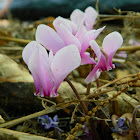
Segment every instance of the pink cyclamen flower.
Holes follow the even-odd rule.
[[[86,11],[84,12],[78,9],[76,9],[72,12],[70,16],[70,20],[64,18],[59,16],[60,17],[58,17],[54,20],[53,24],[57,32],[59,33],[60,29],[60,25],[63,24],[67,30],[73,34],[73,35],[77,35],[76,34],[81,27],[82,25],[82,32],[84,33],[88,31],[93,29],[93,26],[98,15],[98,14],[95,9],[90,6],[84,10]]]
[[[93,58],[90,58],[90,54],[87,52],[85,52],[88,47],[89,47],[89,43],[91,40],[95,40],[100,33],[102,32],[105,27],[95,30],[88,30],[90,29],[86,27],[93,26],[95,20],[97,16],[97,12],[91,7],[88,7],[85,11],[85,13],[77,9],[73,11],[73,12],[71,15],[71,20],[66,19],[61,17],[57,17],[54,21],[53,24],[57,32],[57,33],[51,28],[47,26],[42,24],[37,27],[36,36],[36,41],[40,43],[49,50],[52,50],[54,54],[60,49],[64,47],[72,44],[76,45],[80,53],[82,61],[81,62],[82,66],[84,64],[96,64]]]
[[[96,64],[94,60],[95,59],[90,58],[90,54],[87,52],[85,52],[88,47],[89,47],[89,43],[91,40],[95,40],[98,36],[103,30],[105,27],[105,26],[96,30],[92,30],[93,26],[98,14],[97,13],[92,7],[87,7],[89,8],[86,8],[85,12],[80,11],[82,10],[77,9],[73,11],[70,17],[71,20],[66,19],[61,17],[57,17],[54,21],[53,24],[58,34],[63,40],[65,45],[75,44],[78,48],[81,56],[82,62],[81,60],[81,65],[88,64]]]
[[[35,41],[33,41],[28,44],[27,44],[22,53],[23,59],[28,66],[29,70],[30,70],[34,80],[36,91],[35,95],[39,95],[39,96],[43,97],[47,96],[52,97],[58,96],[57,91],[58,88],[62,82],[67,76],[67,75],[80,65],[81,60],[79,52],[76,46],[74,45],[70,45],[57,51],[55,56],[51,50],[48,54],[45,48],[41,45]]]
[[[116,32],[113,32],[109,34],[104,38],[102,46],[103,47],[103,51],[106,53],[106,57],[101,51],[100,48],[97,43],[93,40],[89,43],[92,48],[94,51],[97,57],[98,62],[97,63],[91,72],[87,77],[85,80],[86,83],[89,83],[96,80],[100,75],[101,72],[103,71],[107,71],[112,69],[115,68],[114,64],[112,64],[112,60],[116,52],[121,46],[123,42],[123,39],[120,33]]]
[[[58,33],[59,33],[60,24],[63,24],[67,30],[71,32],[73,35],[77,35],[76,34],[81,26],[83,26],[83,32],[87,32],[88,30],[92,30],[93,28],[93,26],[98,15],[98,14],[95,9],[90,6],[84,10],[86,11],[84,12],[78,9],[76,9],[72,12],[70,16],[70,20],[64,18],[59,16],[60,17],[58,17],[54,20],[53,24]]]
[[[36,32],[36,41],[41,44],[46,48],[49,50],[52,50],[54,54],[59,50],[64,47],[68,46],[69,45],[76,45],[76,46],[78,49],[82,60],[81,62],[82,66],[84,64],[95,64],[95,62],[93,58],[90,58],[90,54],[87,52],[85,52],[89,45],[90,40],[93,40],[97,38],[97,37],[102,31],[105,27],[101,28],[97,30],[93,30],[89,31],[85,34],[79,33],[79,32],[83,32],[81,31],[78,32],[79,36],[75,36],[63,25],[65,24],[60,24],[60,30],[57,32],[48,26],[42,24],[38,26]]]
[[[92,7],[90,6],[86,8],[84,13],[83,11],[82,11],[78,9],[76,9],[71,13],[70,18],[73,23],[75,23],[77,28],[80,26],[81,22],[82,22],[82,23],[86,28],[88,30],[92,30],[93,28],[93,26],[98,15],[97,11]]]

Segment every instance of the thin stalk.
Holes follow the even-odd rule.
[[[0,36],[0,40],[11,41],[23,44],[27,44],[31,42],[32,40],[21,39],[17,38],[10,37]]]
[[[102,18],[113,18],[120,19],[129,18],[136,19],[140,19],[140,16],[135,16],[121,15],[110,15],[100,14],[99,17]]]
[[[90,93],[91,84],[90,82],[87,86],[86,96],[87,95]],[[92,58],[94,54],[94,53],[91,48],[92,47],[89,47],[90,51],[90,57]],[[91,70],[89,71],[92,71],[94,67],[92,63],[91,65]],[[94,59],[95,59],[95,58],[94,57]]]
[[[87,86],[86,94],[87,96],[90,92],[91,84],[90,82]]]
[[[99,79],[96,79],[96,84],[98,89],[101,85]]]
[[[77,99],[81,100],[81,98],[78,93],[78,92],[74,86],[70,81],[69,79],[65,78],[65,82],[66,80],[67,82],[70,86],[75,94],[77,98]],[[87,115],[88,110],[84,102],[82,101],[80,101],[80,103],[83,109],[85,115],[86,113]]]

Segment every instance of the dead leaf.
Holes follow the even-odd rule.
[[[7,81],[12,82],[29,82],[33,83],[33,79],[31,75],[28,70],[21,65],[20,65],[13,60],[7,56],[2,54],[0,54],[0,73],[2,82],[6,81],[9,82]],[[3,81],[2,79],[3,77]]]
[[[130,74],[128,70],[127,69],[121,70],[122,69],[117,69],[116,72],[116,78],[118,79],[123,77],[129,74]],[[126,78],[124,79],[123,79],[119,82],[124,82],[129,80],[131,78]]]
[[[121,93],[121,95],[119,95],[116,99],[118,106],[118,114],[123,115],[121,114],[128,113],[132,113],[134,108],[138,105],[139,105],[139,102],[125,93]],[[115,94],[118,92],[116,91],[110,91],[112,92],[109,92],[106,94],[110,97],[112,97],[114,93]],[[112,106],[112,102],[111,101],[110,106]]]

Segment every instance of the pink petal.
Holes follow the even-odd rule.
[[[85,18],[84,16],[85,20],[85,24],[88,30],[89,28],[89,30],[93,29],[93,26],[96,19],[98,15],[97,11],[93,8],[90,6],[87,8],[86,7],[85,14]]]
[[[79,41],[82,45],[83,39],[84,37],[87,32],[87,30],[85,26],[81,23],[77,32],[75,36]]]
[[[78,27],[83,19],[84,17],[84,12],[80,11],[82,10],[76,9],[71,13],[70,17],[71,21],[75,23],[77,26]]]
[[[96,62],[93,58],[90,57],[90,53],[86,52],[82,54],[81,59],[81,65],[90,64],[94,64],[95,66]]]
[[[89,44],[90,44],[91,47],[95,53],[97,57],[98,63],[100,61],[101,55],[102,54],[99,46],[96,42],[95,40],[91,40]]]
[[[116,52],[121,46],[123,42],[123,38],[122,38],[121,34],[115,31],[116,32],[113,32],[109,34],[105,37],[102,45],[103,49],[108,56],[109,58],[108,57],[108,62],[110,66],[110,67],[114,68],[114,66],[112,64],[112,59],[114,56]]]
[[[23,50],[22,55],[24,62],[28,65],[29,60],[34,51],[39,47],[37,46],[42,46],[40,44],[35,41],[31,41],[31,42],[27,44]]]
[[[28,67],[32,74],[35,82],[35,87],[36,85],[37,93],[35,94],[42,96],[42,97],[47,96],[51,97],[53,96],[52,94],[53,84],[52,75],[50,70],[50,66],[48,60],[47,52],[46,52],[45,48],[42,47],[38,47],[33,53],[29,60],[29,62]]]
[[[36,32],[36,41],[40,43],[46,48],[49,50],[50,50],[54,51],[52,52],[55,53],[60,49],[64,47],[64,43],[62,39],[60,37],[53,29],[46,25],[41,24],[41,25],[38,26]]]
[[[94,68],[87,77],[86,76],[85,82],[88,84],[94,81],[99,78],[99,77],[101,73],[98,68],[97,66],[95,67]]]
[[[49,61],[50,67],[53,60],[54,56],[52,50],[50,50],[49,55],[49,59],[48,57]]]
[[[53,24],[55,28],[59,35],[60,29],[60,25],[63,24],[67,30],[73,34],[76,34],[76,29],[77,31],[76,27],[77,28],[75,24],[71,21],[67,19],[61,17],[57,17],[53,22]]]
[[[109,34],[105,37],[102,45],[103,49],[106,53],[108,55],[114,55],[116,52],[121,46],[123,42],[123,38],[122,38],[121,34],[115,31],[116,32],[113,32]]]
[[[110,67],[105,56],[101,53],[101,57],[99,61],[98,60],[98,64],[97,64],[99,69],[101,70],[99,71],[107,71],[112,69]]]
[[[95,40],[91,40],[93,41],[89,41],[91,42],[89,43],[91,47],[95,53],[97,57],[98,62],[97,65],[101,72],[102,71],[108,70],[108,64],[106,58],[102,53],[98,44],[97,44]]]
[[[96,30],[92,30],[87,32],[84,37],[81,50],[81,54],[84,53],[89,46],[89,42],[92,40],[95,40],[98,36],[103,30],[105,27],[106,26],[103,27]]]
[[[41,88],[40,90],[41,87],[40,82],[37,76],[33,74],[32,74],[34,81],[36,91],[35,95],[39,95],[38,94],[42,97],[43,95],[41,91],[40,93]]]
[[[59,34],[63,40],[65,44],[65,46],[73,44],[74,45],[76,45],[80,52],[81,48],[81,45],[78,39],[68,30],[67,29],[62,23],[60,26],[60,30],[61,30]]]
[[[78,50],[76,46],[74,45],[70,45],[68,46],[67,46],[58,51],[54,57],[51,67],[51,70],[53,74],[54,80],[54,82],[56,89],[57,90],[62,81],[67,77],[70,72],[71,72],[79,66],[81,62],[81,58]]]

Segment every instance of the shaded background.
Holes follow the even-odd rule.
[[[13,0],[12,4],[10,5],[10,9],[13,16],[22,20],[34,20],[49,16],[53,16],[56,17],[58,16],[69,17],[71,12],[75,9],[77,8],[83,10],[87,7],[90,6],[91,6],[95,7],[96,1],[97,0]],[[120,9],[123,10],[132,11],[130,10],[139,12],[140,10],[140,0],[99,0],[99,12],[102,13],[106,14],[110,14],[114,13],[114,8]],[[4,5],[4,0],[0,0],[0,7],[1,9]]]

